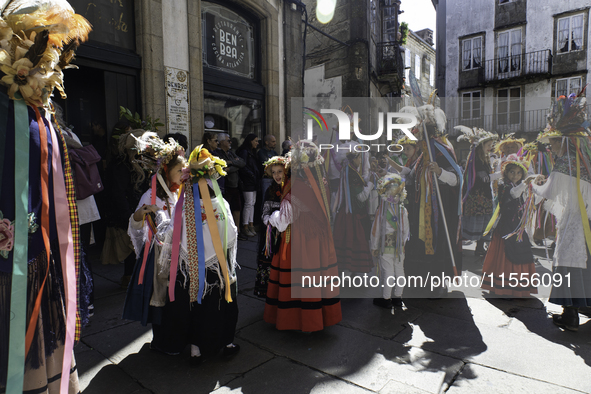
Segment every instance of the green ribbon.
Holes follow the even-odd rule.
[[[15,138],[15,225],[12,281],[11,294],[11,316],[9,336],[9,350],[6,394],[21,394],[23,390],[25,366],[25,352],[27,285],[28,239],[29,174],[29,142],[30,136],[28,118],[28,111],[25,100],[14,100]]]
[[[211,182],[214,193],[218,201],[219,201],[222,213],[226,219],[229,220],[228,216],[228,212],[226,212],[224,200],[221,191],[216,179],[211,178]],[[223,244],[224,254],[227,260],[227,248],[228,250],[227,241],[227,221],[224,227],[225,231],[224,232],[224,242]],[[230,267],[229,261],[228,266]]]

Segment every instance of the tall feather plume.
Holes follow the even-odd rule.
[[[34,44],[30,47],[25,57],[30,60],[34,67],[36,67],[46,51],[49,38],[49,34],[48,30],[43,30],[35,36]]]
[[[59,68],[63,70],[68,66],[75,56],[75,51],[79,45],[79,41],[76,39],[74,39],[64,47],[58,63]]]

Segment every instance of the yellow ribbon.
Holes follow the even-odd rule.
[[[496,221],[500,213],[500,202],[498,203],[493,215],[486,228],[484,234],[483,232],[483,236],[485,236],[490,232]]]
[[[209,227],[213,245],[224,277],[225,287],[225,298],[227,302],[232,302],[230,287],[229,273],[225,255],[223,249],[212,204],[208,188],[207,181],[203,178],[199,178],[198,185],[201,193],[202,199],[206,214],[207,222]]]
[[[580,156],[578,151],[576,155],[577,175],[577,182],[578,200],[581,213],[582,222],[588,251],[591,253],[591,231],[585,205],[580,187],[580,174],[581,170],[580,163]],[[580,141],[576,140],[577,148],[579,148]]]

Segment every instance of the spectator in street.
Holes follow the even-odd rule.
[[[292,146],[292,142],[291,139],[284,140],[281,146],[282,147],[282,151],[281,155],[284,156],[290,151]]]
[[[207,149],[210,152],[214,152],[217,148],[218,150],[218,134],[214,132],[205,132],[203,135],[202,142],[203,148]]]
[[[256,155],[256,151],[259,142],[258,137],[254,134],[248,134],[241,146],[237,150],[236,154],[245,161],[245,166],[239,169],[239,173],[242,184],[242,191],[244,199],[244,206],[242,216],[242,233],[247,236],[256,236],[256,231],[253,221],[254,219],[254,209],[256,201],[256,195],[260,185],[260,171],[261,165]]]
[[[227,165],[224,186],[222,190],[222,194],[225,200],[229,203],[235,225],[239,226],[240,222],[240,216],[242,208],[242,198],[239,186],[240,180],[239,170],[245,166],[246,162],[231,150],[231,137],[226,133],[221,133],[218,135],[219,147],[213,154],[226,161]],[[241,230],[238,235],[238,239],[246,241],[247,237]]]
[[[264,147],[260,148],[257,154],[258,159],[262,170],[265,162],[273,157],[278,156],[275,150],[276,143],[276,139],[273,135],[267,134],[264,138]],[[267,175],[263,170],[262,175],[263,177],[261,181],[262,197],[260,198],[264,198],[266,191],[273,181],[273,179]]]

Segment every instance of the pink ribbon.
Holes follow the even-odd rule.
[[[77,304],[76,293],[76,289],[77,283],[76,278],[74,252],[69,209],[59,146],[57,136],[50,122],[48,122],[51,133],[52,143],[52,160],[55,216],[58,235],[66,301],[66,333],[63,358],[60,393],[69,393],[70,372],[72,360],[75,333]]]

